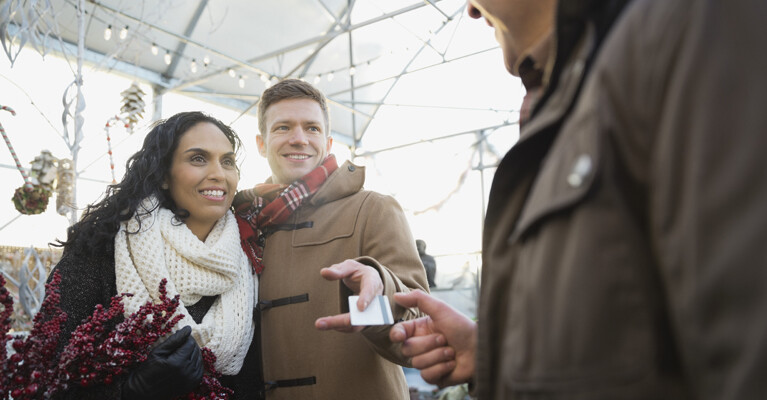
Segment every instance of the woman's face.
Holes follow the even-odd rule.
[[[190,214],[185,223],[197,237],[204,241],[216,222],[228,211],[232,203],[239,179],[233,147],[222,131],[214,124],[207,122],[200,122],[183,134],[173,155],[168,177],[166,181],[170,195],[178,207],[187,210]]]

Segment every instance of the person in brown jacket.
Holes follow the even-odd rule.
[[[507,154],[495,172],[484,229],[482,279],[478,323],[468,320],[445,304],[420,292],[394,297],[401,305],[418,307],[430,316],[396,325],[391,332],[426,380],[444,385],[473,381],[478,399],[755,399],[767,396],[767,245],[767,111],[767,1],[611,0],[469,0],[470,16],[484,17],[495,29],[510,71],[541,85],[542,93],[521,130],[519,141]],[[545,35],[547,25],[553,27],[552,49],[546,61],[524,59]],[[524,77],[524,64],[541,72],[539,80]],[[534,21],[542,16],[545,27],[536,31]]]
[[[401,354],[399,344],[391,342],[388,335],[391,325],[351,326],[347,296],[360,295],[355,307],[362,311],[380,294],[391,299],[395,293],[406,293],[415,289],[428,290],[427,279],[405,216],[399,204],[392,197],[361,189],[365,179],[364,168],[347,162],[339,167],[330,151],[332,142],[326,99],[315,87],[300,80],[287,78],[263,92],[258,109],[260,134],[257,138],[260,154],[268,159],[272,174],[266,183],[238,193],[235,203],[245,250],[259,273],[259,308],[263,374],[267,399],[407,399],[410,393],[401,366],[410,366],[409,359]],[[393,320],[408,320],[420,316],[392,302]]]

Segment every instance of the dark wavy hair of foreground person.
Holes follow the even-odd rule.
[[[233,129],[219,120],[199,111],[178,113],[167,119],[155,122],[144,140],[142,148],[126,161],[126,171],[121,182],[108,186],[104,197],[101,201],[87,206],[80,220],[67,229],[67,240],[63,242],[59,240],[51,245],[65,248],[66,251],[78,254],[92,255],[114,250],[114,238],[120,227],[120,223],[136,216],[141,230],[141,220],[137,218],[157,208],[146,210],[140,204],[146,198],[153,196],[159,199],[159,205],[172,211],[180,222],[190,215],[188,211],[178,207],[170,196],[169,190],[161,189],[169,173],[173,155],[183,134],[198,123],[207,122],[216,125],[225,135],[231,144],[236,155],[243,144]]]

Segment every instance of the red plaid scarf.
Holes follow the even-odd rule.
[[[256,185],[251,191],[254,196],[253,201],[240,204],[236,209],[236,217],[240,233],[242,247],[252,264],[256,273],[260,274],[263,270],[263,251],[265,243],[265,232],[267,227],[276,225],[285,222],[294,211],[299,208],[303,201],[313,195],[325,181],[337,168],[336,158],[331,154],[317,167],[303,177],[288,185],[267,183]]]

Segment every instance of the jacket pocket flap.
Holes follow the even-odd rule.
[[[354,232],[364,200],[367,196],[347,196],[323,207],[313,207],[302,210],[297,220],[304,221],[311,220],[313,223],[311,229],[301,229],[294,231],[293,240],[293,246],[298,247],[324,244],[340,238],[347,238],[352,236]]]
[[[597,173],[600,167],[599,134],[596,129],[588,124],[574,124],[579,126],[573,126],[566,123],[547,156],[542,162],[539,172],[528,196],[522,212],[509,240],[516,241],[541,220],[554,213],[562,211],[580,202],[590,191],[596,183]]]

